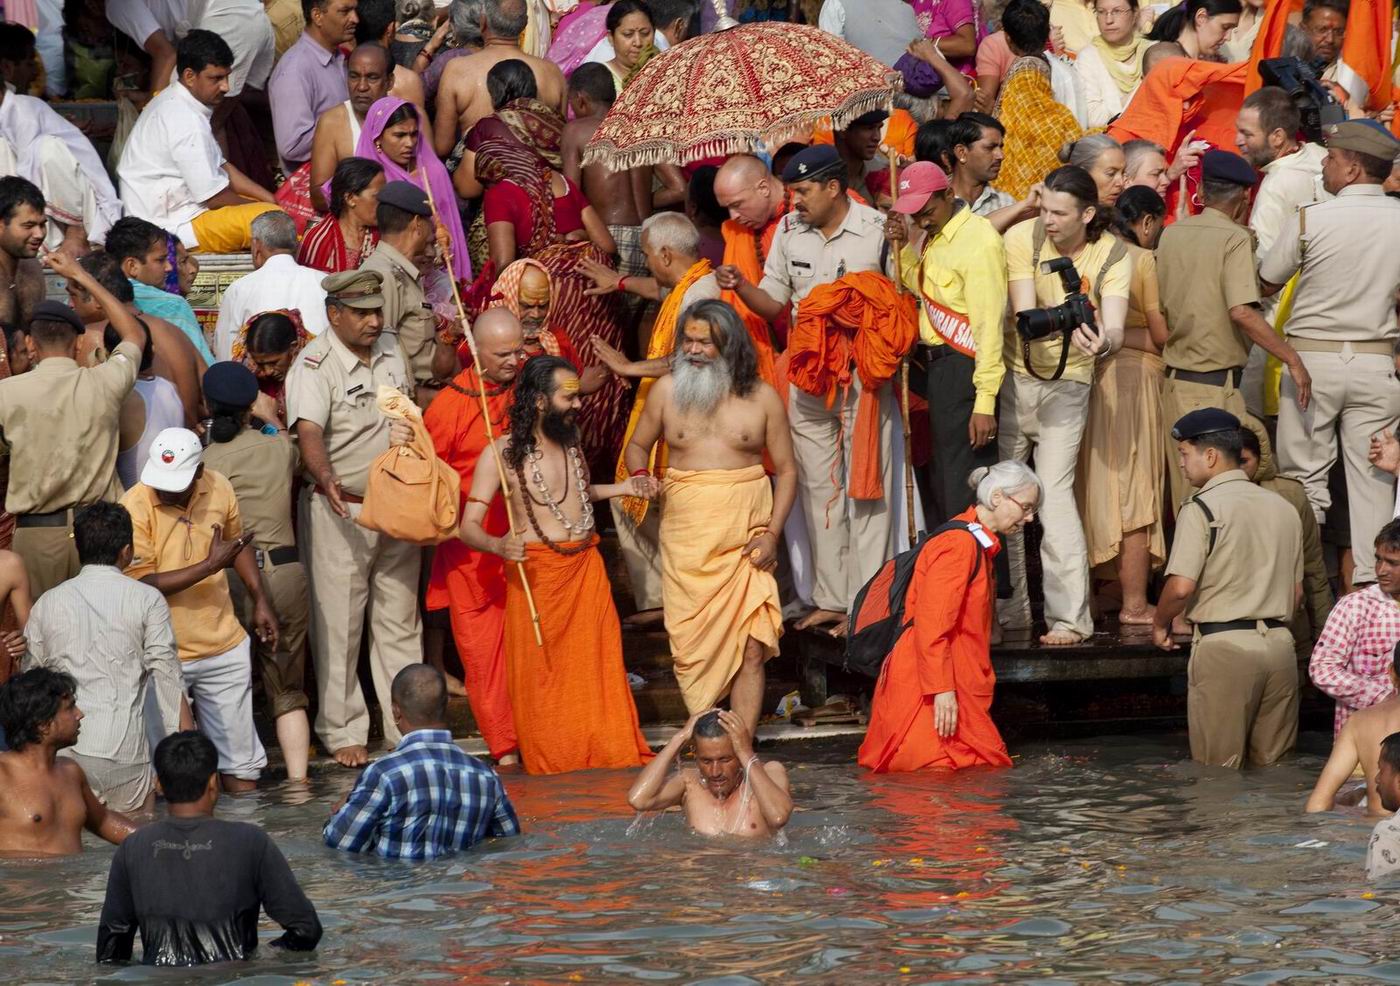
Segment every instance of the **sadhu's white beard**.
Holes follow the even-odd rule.
[[[673,396],[677,410],[683,413],[693,413],[708,414],[714,412],[732,390],[732,378],[727,363],[721,358],[700,362],[680,354],[675,360],[672,368]]]

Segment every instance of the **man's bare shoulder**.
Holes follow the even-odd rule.
[[[674,382],[672,377],[669,373],[654,379],[649,395],[651,399],[668,402],[674,389]]]
[[[586,141],[592,137],[601,123],[601,119],[594,117],[588,117],[573,120],[566,124],[561,139],[565,145]]]
[[[439,88],[450,88],[484,76],[496,60],[489,51],[481,51],[449,60],[439,81]]]
[[[1343,733],[1350,729],[1357,733],[1364,733],[1369,736],[1380,733],[1379,740],[1393,732],[1400,731],[1400,696],[1393,696],[1377,704],[1353,713],[1343,727]]]

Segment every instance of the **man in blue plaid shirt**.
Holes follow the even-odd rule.
[[[488,837],[519,835],[519,823],[501,782],[494,771],[456,746],[446,723],[447,691],[442,673],[430,666],[419,664],[403,668],[394,679],[391,694],[393,719],[404,736],[394,752],[367,766],[347,798],[325,825],[322,838],[329,847],[351,852],[370,852],[386,858],[422,860],[465,849]]]

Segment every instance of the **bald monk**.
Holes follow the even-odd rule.
[[[520,763],[506,676],[503,629],[504,625],[505,585],[502,561],[498,556],[473,550],[457,539],[441,544],[434,553],[426,603],[427,610],[447,609],[457,650],[463,665],[466,690],[473,716],[498,767]],[[505,308],[495,308],[480,315],[472,329],[482,365],[460,371],[443,389],[424,413],[424,423],[439,458],[451,465],[462,477],[462,510],[467,507],[467,495],[478,460],[492,439],[508,432],[507,412],[523,354],[524,338],[519,320]],[[501,536],[509,532],[503,501],[498,497],[491,502],[482,525],[491,536]],[[492,430],[488,436],[480,395],[484,389]]]
[[[752,734],[737,714],[723,710],[709,710],[695,713],[652,762],[643,770],[627,795],[630,804],[636,811],[662,811],[680,804],[693,831],[706,836],[731,835],[750,838],[773,837],[786,825],[794,808],[784,765],[775,761],[761,762],[753,751]],[[696,768],[674,769],[680,752],[693,741]]]
[[[481,22],[483,50],[451,60],[442,74],[437,96],[433,144],[439,157],[447,158],[460,137],[481,119],[492,114],[493,108],[486,84],[487,73],[499,62],[510,59],[520,59],[530,67],[536,78],[539,100],[564,115],[566,86],[562,72],[553,62],[525,53],[519,43],[528,21],[526,0],[496,0],[485,5]]]
[[[0,854],[33,856],[66,855],[82,852],[81,835],[83,828],[116,845],[137,829],[134,823],[121,813],[108,810],[93,793],[79,764],[57,752],[76,744],[83,715],[75,700],[76,681],[68,674],[37,667],[12,678],[0,688],[0,725],[11,749],[0,752],[0,836]]]
[[[736,155],[729,158],[716,174],[714,184],[715,199],[730,215],[721,228],[724,244],[724,264],[737,266],[752,283],[759,283],[780,220],[790,209],[790,200],[785,186],[760,159],[749,155]],[[763,360],[772,365],[773,335],[767,320],[747,307],[735,291],[724,291],[720,297],[735,308],[744,322]],[[765,373],[765,379],[776,386],[778,381]]]
[[[392,64],[388,52],[379,44],[361,44],[353,50],[346,63],[349,98],[346,103],[331,108],[318,119],[313,136],[310,163],[310,193],[313,206],[324,213],[330,207],[321,189],[330,180],[339,161],[353,155],[364,120],[373,103],[389,94]]]
[[[668,455],[660,529],[663,610],[676,672],[689,712],[709,709],[726,696],[751,735],[757,728],[764,694],[766,661],[776,655],[782,628],[781,606],[775,577],[779,539],[797,492],[797,471],[784,404],[775,390],[757,377],[757,358],[749,336],[732,308],[720,300],[698,301],[685,312],[672,357],[671,373],[655,380],[624,455],[629,475],[647,475],[653,447],[664,438]],[[765,449],[774,469],[774,482],[764,472]]]
[[[1354,713],[1347,719],[1335,739],[1332,751],[1305,806],[1305,811],[1311,813],[1331,810],[1339,804],[1356,805],[1355,795],[1360,791],[1338,793],[1346,782],[1360,769],[1365,777],[1365,803],[1367,815],[1379,817],[1390,814],[1383,807],[1377,790],[1377,775],[1381,743],[1387,736],[1400,731],[1400,694],[1393,694],[1390,698]],[[1388,675],[1393,689],[1400,693],[1400,645],[1396,645]]]

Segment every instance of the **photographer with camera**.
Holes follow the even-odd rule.
[[[1039,640],[1045,645],[1070,645],[1087,639],[1094,630],[1089,608],[1089,575],[1086,544],[1074,494],[1074,480],[1096,361],[1121,347],[1133,269],[1125,243],[1108,232],[1110,215],[1099,209],[1096,181],[1082,168],[1065,165],[1045,177],[1039,218],[1018,224],[1005,235],[1010,303],[1016,314],[1016,332],[1011,344],[1011,371],[1003,382],[999,450],[1002,458],[1025,461],[1035,454],[1036,470],[1046,488],[1041,508],[1043,527],[1041,550],[1047,631]],[[1031,621],[1022,536],[1008,537],[1013,594],[998,616],[1005,629],[1026,629]]]

